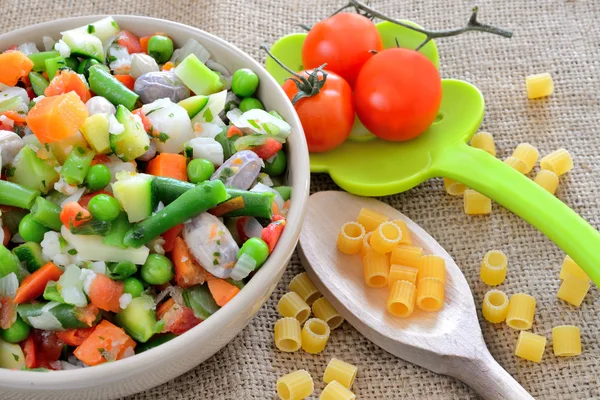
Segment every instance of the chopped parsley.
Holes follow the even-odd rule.
[[[15,167],[11,167],[7,169],[6,170],[6,177],[11,178],[9,177],[13,177],[16,170],[16,168]]]
[[[163,132],[159,132],[161,133],[158,136],[159,142],[160,140],[163,144],[164,143],[170,138],[170,136]]]
[[[205,112],[203,114],[204,119],[209,123],[213,121],[214,117],[210,108],[207,108]]]
[[[13,360],[14,358],[15,362],[18,362],[20,359],[21,358],[17,355],[13,353],[12,352]]]
[[[71,249],[66,252],[71,255],[76,255],[78,253],[76,249]]]
[[[151,114],[156,111],[160,110],[165,107],[158,107],[158,108],[151,110],[147,113],[145,115],[147,116]]]
[[[170,113],[168,116],[171,118],[175,117],[174,116],[174,113]]]
[[[193,148],[189,146],[186,146],[184,150],[186,157],[193,158]]]
[[[221,256],[220,252],[214,252],[213,255],[215,257],[220,257]]]
[[[216,259],[213,260],[213,265],[218,265],[219,263],[220,262]]]
[[[94,25],[88,25],[87,30],[87,31],[89,34],[93,34],[94,33],[96,29],[95,29]]]

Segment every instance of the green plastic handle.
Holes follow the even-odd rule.
[[[587,274],[596,285],[600,288],[600,233],[581,217],[557,198],[525,176],[482,150],[470,147],[462,142],[442,149],[434,153],[430,172],[431,176],[446,177],[457,181],[487,196],[518,215],[545,234],[574,260]]]

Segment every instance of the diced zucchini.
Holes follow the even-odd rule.
[[[0,339],[0,368],[19,370],[23,369],[26,367],[24,354],[19,344],[12,344]]]
[[[186,305],[193,310],[195,316],[200,319],[205,320],[213,314],[220,308],[216,303],[210,292],[207,283],[202,285],[197,285],[184,290],[183,295]]]
[[[190,118],[190,119],[197,115],[207,104],[209,100],[208,96],[199,95],[197,96],[193,96],[186,99],[180,101],[178,104],[186,110]]]
[[[139,174],[124,172],[117,173],[117,181],[112,184],[113,194],[127,214],[130,223],[138,222],[150,216],[157,204],[152,187],[153,176],[145,174]]]
[[[109,127],[108,114],[100,113],[88,117],[81,128],[81,132],[93,150],[99,154],[106,154],[111,152],[109,137]]]
[[[84,33],[89,34],[98,37],[102,43],[113,38],[119,33],[120,29],[118,24],[113,18],[109,16],[95,22],[91,24],[85,25],[74,30]]]
[[[10,170],[11,174],[7,176],[7,180],[35,190],[39,190],[46,195],[52,189],[54,184],[59,180],[59,173],[49,164],[44,160],[40,159],[33,150],[28,146],[24,146],[14,159]]]
[[[174,72],[179,79],[197,95],[209,95],[217,92],[223,89],[223,85],[218,74],[210,69],[193,54],[189,54],[174,70]]]
[[[44,95],[44,93],[45,89],[49,86],[49,82],[40,73],[34,72],[30,72],[29,77],[33,91],[38,96]]]
[[[114,134],[110,133],[109,139],[111,148],[116,155],[124,161],[130,161],[144,154],[149,149],[150,141],[139,116],[132,114],[127,108],[122,105],[118,105],[115,116],[118,122],[124,126],[124,131],[119,134]]]
[[[118,325],[125,329],[128,334],[137,341],[144,343],[150,339],[157,331],[157,321],[154,309],[154,301],[150,296],[142,295],[132,299],[128,306],[117,314],[115,320]]]
[[[43,266],[45,262],[40,244],[35,242],[27,242],[20,245],[13,249],[13,253],[17,256],[20,261],[24,263],[26,268],[31,274]]]
[[[215,123],[215,118],[218,116],[220,112],[224,110],[226,101],[227,92],[228,91],[224,90],[217,93],[208,96],[208,101],[206,107],[201,110],[192,120],[192,124],[205,122],[210,123]],[[217,120],[219,125],[223,125],[221,120]]]
[[[57,287],[57,282],[51,281],[46,285],[43,295],[43,298],[49,301],[54,301],[62,304],[66,304],[64,299],[60,293]]]
[[[86,140],[80,132],[77,133],[65,139],[55,142],[48,144],[51,151],[56,159],[60,164],[64,164],[68,156],[75,147],[88,147],[88,144]]]
[[[62,40],[69,46],[72,55],[79,56],[86,58],[93,58],[103,63],[105,58],[102,40],[95,36],[77,29],[68,31],[62,33]]]

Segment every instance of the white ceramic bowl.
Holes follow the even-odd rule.
[[[183,335],[156,348],[126,359],[93,367],[75,370],[44,373],[0,369],[0,399],[42,399],[47,400],[116,398],[149,389],[181,375],[213,355],[230,341],[245,327],[271,294],[282,275],[296,245],[306,209],[306,202],[309,192],[309,160],[307,147],[299,120],[284,92],[266,70],[248,55],[229,43],[199,29],[169,21],[139,16],[114,16],[121,28],[129,30],[139,36],[146,36],[158,31],[168,33],[179,47],[189,38],[194,38],[206,47],[216,61],[221,63],[232,72],[245,66],[256,72],[260,79],[258,96],[268,109],[275,109],[291,124],[293,131],[287,145],[288,165],[287,184],[293,186],[293,196],[286,227],[276,248],[266,263],[235,298],[211,317]],[[42,36],[59,37],[59,32],[93,22],[103,16],[86,16],[53,21],[28,27],[0,35],[0,51],[11,45],[34,41],[40,49]]]

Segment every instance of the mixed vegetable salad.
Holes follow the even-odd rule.
[[[280,184],[287,162],[283,146],[292,129],[276,111],[267,112],[256,94],[260,78],[248,68],[231,72],[193,38],[177,49],[168,34],[160,33],[141,38],[121,28],[111,16],[88,25],[63,32],[59,38],[42,37],[43,49],[35,43],[17,44],[0,54],[0,149],[2,176],[0,183],[0,368],[58,370],[91,366],[128,357],[158,345],[194,327],[232,299],[273,250],[285,226],[292,188]]]

